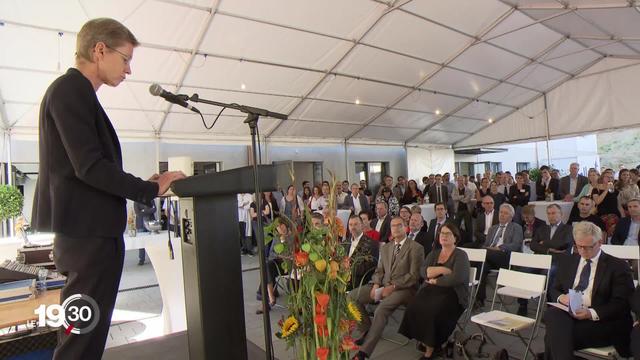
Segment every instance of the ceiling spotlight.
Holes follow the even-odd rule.
[[[441,114],[441,110],[437,109],[435,112],[436,115],[440,115]]]
[[[358,105],[360,104],[360,100],[357,98],[356,97],[355,104]]]
[[[493,123],[494,122],[493,118],[489,118],[488,121],[489,123]]]
[[[243,82],[241,85],[241,89],[244,90],[246,89],[246,86]]]

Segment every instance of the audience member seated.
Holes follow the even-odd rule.
[[[427,229],[424,225],[424,221],[421,214],[415,213],[410,215],[409,226],[408,238],[417,242],[422,245],[426,256],[431,252],[432,248],[432,244],[427,241],[428,239]]]
[[[595,203],[590,196],[582,196],[577,203],[578,211],[576,214],[572,214],[567,222],[567,225],[573,226],[573,224],[583,221],[588,221],[593,223],[599,227],[603,230],[603,235],[602,242],[604,245],[607,241],[606,234],[606,228],[604,223],[601,218],[595,215],[595,209],[594,207]]]
[[[376,203],[381,202],[386,202],[389,215],[394,216],[398,216],[399,212],[399,203],[396,197],[392,195],[390,187],[383,187],[381,193],[376,199]]]
[[[491,227],[488,232],[484,246],[487,250],[486,260],[482,277],[482,282],[478,289],[477,298],[479,305],[483,305],[486,295],[486,280],[489,270],[493,269],[508,268],[510,256],[510,252],[521,252],[522,247],[523,235],[522,227],[513,221],[513,217],[516,212],[510,204],[503,204],[499,210],[499,223]]]
[[[597,214],[605,224],[607,231],[607,237],[612,237],[616,226],[620,218],[621,214],[619,209],[618,198],[619,191],[615,186],[613,182],[613,174],[608,171],[602,172],[600,183],[597,190],[593,192],[593,196],[597,209]]]
[[[460,230],[462,235],[460,241],[463,242],[472,242],[472,212],[475,207],[475,189],[471,189],[468,185],[465,185],[463,176],[459,176],[456,180],[456,185],[451,194],[453,202],[455,218],[455,223]]]
[[[314,229],[320,229],[325,226],[325,220],[323,214],[316,212],[315,212],[311,214],[311,222]]]
[[[359,325],[363,336],[355,342],[361,347],[353,359],[361,360],[371,356],[380,338],[390,316],[398,306],[407,304],[414,296],[418,288],[420,276],[420,267],[424,259],[424,251],[421,245],[412,240],[408,239],[404,231],[405,225],[402,219],[395,216],[391,221],[391,230],[393,241],[381,246],[378,264],[372,279],[372,283],[353,290],[348,294],[352,301],[359,307],[362,314],[367,314],[363,305],[380,301],[374,312],[373,321],[365,315]]]
[[[371,278],[378,261],[378,242],[366,236],[363,232],[363,226],[362,219],[356,215],[351,215],[348,224],[351,237],[346,244],[346,249],[352,269],[351,280],[347,286],[348,290],[367,284]]]
[[[372,216],[371,212],[367,210],[362,210],[358,215],[361,219],[363,223],[363,231],[366,236],[375,241],[378,242],[380,241],[380,233],[371,227],[371,220]]]
[[[628,169],[622,169],[619,173],[619,179],[616,184],[616,188],[618,191],[618,203],[620,214],[624,217],[628,215],[627,206],[628,201],[635,198],[640,198],[640,191],[636,183],[631,181],[631,177],[630,173]]]
[[[418,189],[416,181],[410,179],[407,184],[408,184],[402,199],[400,201],[401,205],[416,204],[423,204],[423,196],[422,192]]]
[[[353,215],[358,215],[362,211],[369,211],[369,204],[368,200],[366,196],[360,193],[360,186],[356,183],[351,184],[351,194],[345,198],[344,204],[343,208],[351,211]]]
[[[522,207],[527,205],[529,201],[530,193],[530,189],[528,185],[524,184],[524,176],[520,173],[516,173],[516,183],[510,188],[509,195],[509,203],[513,206],[516,213],[514,217],[515,221],[521,222],[521,215]]]
[[[409,231],[409,222],[411,215],[411,209],[407,206],[403,206],[400,208],[399,215],[403,220],[407,226],[406,229],[406,233],[410,232]]]
[[[529,186],[530,188],[530,192],[529,201],[535,201],[537,200],[536,187],[536,183],[530,178],[529,171],[527,170],[520,171],[523,175],[524,180],[524,184]]]
[[[640,198],[635,198],[628,201],[627,204],[629,215],[621,219],[616,226],[615,231],[611,239],[611,244],[618,245],[631,245],[638,246],[639,242],[640,226]]]
[[[630,268],[626,262],[602,252],[600,248],[601,228],[589,222],[581,222],[574,225],[573,234],[578,253],[560,260],[555,281],[549,290],[551,298],[565,306],[569,305],[569,290],[573,289],[582,293],[583,308],[573,310],[576,314],[550,306],[544,315],[546,325],[545,344],[545,359],[573,359],[573,352],[580,349],[613,345],[620,356],[629,357],[629,336],[632,327],[629,300],[633,292],[633,282]]]
[[[458,320],[467,306],[469,293],[469,261],[466,252],[456,248],[456,243],[461,241],[459,231],[453,224],[445,224],[440,233],[440,239],[441,249],[433,250],[425,259],[420,270],[421,276],[426,279],[422,286],[405,311],[404,317],[398,332],[410,339],[417,339],[420,351],[424,351],[423,359],[432,359],[435,349],[443,347],[456,326]]]
[[[474,241],[467,243],[463,243],[461,247],[480,248],[484,245],[489,230],[492,226],[498,224],[499,221],[498,212],[494,207],[494,200],[490,195],[486,195],[481,200],[482,212],[477,213],[476,224],[474,234]]]
[[[344,209],[345,207],[345,201],[349,194],[345,192],[343,192],[341,183],[336,183],[334,192],[335,192],[336,203],[335,205],[337,209]]]
[[[447,214],[446,205],[443,203],[437,203],[434,205],[434,209],[436,217],[430,221],[429,226],[428,224],[427,238],[426,240],[429,248],[433,250],[440,247],[439,238],[439,234],[442,227],[446,223],[453,223],[452,219],[448,218]]]
[[[274,290],[274,286],[277,276],[286,273],[282,267],[284,260],[277,255],[274,250],[275,245],[278,241],[285,244],[288,248],[294,246],[293,236],[290,228],[291,226],[288,220],[281,218],[277,226],[278,238],[273,240],[267,261],[267,287],[269,302],[267,309],[268,312],[276,303],[276,298]],[[256,310],[256,314],[262,314],[265,310],[261,307]],[[260,284],[258,288],[260,290]]]
[[[491,189],[490,188],[490,180],[486,178],[481,178],[483,179],[479,182],[479,186],[477,188],[475,198],[476,196],[476,214],[478,214],[483,211],[482,205],[481,204],[484,197],[491,194],[490,193]]]
[[[569,171],[569,175],[562,177],[559,182],[558,199],[562,199],[567,202],[574,201],[574,199],[577,199],[584,186],[588,184],[588,178],[582,175],[578,174],[580,167],[579,163],[574,162],[570,164]]]
[[[495,176],[495,180],[497,184],[497,191],[502,194],[507,198],[509,197],[510,184],[508,182],[508,175],[500,171],[501,172],[497,172]]]
[[[493,198],[494,202],[494,206],[495,210],[499,210],[499,208],[503,203],[508,202],[508,196],[498,191],[498,185],[496,181],[491,181],[490,184],[490,196]]]
[[[393,177],[389,176],[390,175],[385,175],[383,178],[382,182],[376,189],[375,194],[376,198],[381,195],[382,195],[382,191],[385,187],[391,189],[393,188]]]
[[[429,202],[434,204],[440,202],[447,204],[448,200],[448,195],[449,193],[447,187],[443,184],[441,174],[436,174],[435,177],[435,181],[433,185],[429,187],[428,194]]]
[[[536,183],[536,192],[538,201],[546,201],[548,195],[553,194],[553,200],[558,198],[559,185],[559,181],[551,177],[550,168],[547,166],[541,166],[540,169],[540,179]]]
[[[530,247],[532,251],[537,254],[548,254],[553,255],[555,262],[557,254],[567,254],[573,243],[572,230],[571,226],[562,223],[562,210],[560,206],[554,203],[547,206],[546,212],[549,225],[543,224],[535,233],[531,242]]]
[[[380,242],[388,242],[390,234],[390,223],[391,217],[388,213],[387,203],[385,201],[376,203],[375,207],[377,218],[371,222],[371,226],[374,230],[380,234]]]
[[[407,188],[407,182],[405,177],[403,176],[398,176],[397,179],[397,183],[393,188],[393,196],[394,196],[400,201],[404,196],[406,192]]]

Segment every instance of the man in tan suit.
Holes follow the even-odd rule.
[[[406,237],[405,224],[402,218],[394,217],[391,221],[391,233],[394,240],[381,246],[379,254],[380,258],[375,272],[372,278],[372,283],[353,290],[349,296],[358,306],[364,315],[360,326],[363,336],[355,342],[362,347],[353,359],[364,359],[372,354],[375,347],[381,336],[388,319],[398,306],[408,303],[414,296],[419,284],[420,274],[420,267],[424,258],[424,250],[422,245]],[[379,302],[374,314],[373,321],[366,315],[364,304]]]

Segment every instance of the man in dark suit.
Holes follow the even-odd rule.
[[[580,166],[578,163],[575,162],[570,164],[570,169],[569,167],[570,174],[561,178],[559,184],[558,196],[557,199],[562,199],[565,201],[573,201],[581,192],[583,187],[588,184],[588,178],[584,176],[578,174]]]
[[[351,215],[348,222],[349,231],[351,235],[350,239],[346,243],[346,250],[352,266],[352,274],[350,283],[348,285],[349,290],[367,284],[371,278],[378,261],[378,242],[374,241],[363,234],[363,224],[361,218],[357,215]]]
[[[432,249],[432,244],[427,241],[428,237],[427,234],[428,230],[424,226],[424,221],[420,213],[412,213],[409,222],[409,229],[408,238],[415,241],[424,247],[425,258]]]
[[[477,296],[478,302],[483,303],[486,297],[486,280],[489,270],[493,269],[508,268],[510,256],[511,252],[521,252],[523,239],[523,234],[522,227],[518,224],[512,221],[515,214],[514,208],[509,204],[501,204],[499,211],[499,223],[491,227],[488,232],[483,247],[487,249],[486,260],[482,277],[481,285],[479,286]]]
[[[636,320],[633,324],[633,328],[631,332],[630,343],[631,352],[634,359],[640,359],[640,321]],[[640,319],[640,287],[636,287],[630,300],[631,309],[636,315],[635,319]]]
[[[476,224],[474,234],[475,240],[470,243],[461,244],[462,247],[479,248],[485,243],[488,232],[491,227],[499,223],[499,217],[498,215],[499,211],[494,210],[494,201],[492,196],[487,195],[482,198],[481,205],[484,211],[477,215]]]
[[[573,243],[572,227],[562,223],[562,209],[555,203],[548,206],[546,211],[549,224],[542,225],[535,233],[530,244],[531,250],[538,254],[549,254],[554,255],[554,261],[557,257],[556,254],[566,254]]]
[[[429,197],[429,201],[434,204],[440,202],[447,204],[449,197],[449,192],[447,186],[443,184],[441,175],[437,174],[435,177],[435,183],[429,187],[428,193]]]
[[[375,206],[377,218],[372,221],[371,224],[372,229],[376,230],[380,235],[380,242],[388,242],[390,233],[390,223],[391,217],[388,213],[388,210],[386,202],[382,201],[381,202],[377,202]]]
[[[626,262],[602,252],[600,248],[601,228],[589,222],[581,222],[574,225],[573,234],[578,253],[564,258],[559,263],[557,275],[554,283],[549,290],[552,299],[566,306],[569,305],[569,288],[582,292],[583,308],[573,309],[572,313],[550,306],[545,313],[546,332],[545,337],[545,359],[572,359],[574,350],[592,347],[614,346],[619,354],[624,357],[629,356],[629,335],[631,331],[632,321],[629,305],[629,299],[633,291],[633,282],[630,268]]]
[[[360,193],[360,185],[354,182],[351,186],[351,191],[349,195],[345,199],[343,206],[344,209],[351,210],[353,215],[358,215],[362,211],[369,211],[369,204],[368,200],[366,196]]]
[[[540,167],[540,179],[536,183],[536,192],[538,201],[545,201],[548,193],[553,193],[554,199],[558,199],[559,183],[557,179],[552,178],[550,173],[550,169],[547,165]]]
[[[88,21],[77,35],[76,68],[72,68],[53,82],[46,91],[41,105],[39,123],[39,176],[35,193],[32,224],[37,231],[54,233],[54,261],[58,271],[67,276],[67,281],[61,292],[61,303],[73,294],[82,294],[95,299],[100,313],[96,327],[87,334],[66,334],[64,328],[60,328],[54,359],[100,359],[103,353],[121,276],[124,254],[123,234],[127,219],[126,198],[150,206],[155,197],[165,192],[173,181],[185,177],[182,173],[168,172],[145,181],[123,171],[120,145],[116,134],[96,95],[98,88],[104,84],[115,87],[131,72],[129,64],[138,41],[128,29],[115,20],[103,18]]]
[[[428,248],[433,249],[441,248],[439,241],[440,230],[442,226],[446,223],[453,223],[453,220],[447,217],[446,203],[435,203],[434,207],[436,218],[432,219],[429,224],[426,238],[426,242]]]
[[[394,217],[391,221],[391,232],[394,240],[380,247],[380,258],[372,279],[372,283],[356,289],[350,292],[349,296],[357,305],[364,316],[359,326],[363,336],[355,342],[361,346],[354,359],[362,360],[371,355],[380,338],[390,316],[398,306],[407,304],[414,296],[418,288],[420,276],[420,267],[424,259],[424,251],[422,246],[416,242],[407,238],[404,221],[399,217]],[[364,308],[365,304],[376,302],[380,301],[374,313],[373,321],[367,316]]]
[[[627,206],[628,207],[629,215],[620,219],[611,238],[611,243],[617,245],[639,245],[640,229],[640,199],[635,198],[628,201]]]

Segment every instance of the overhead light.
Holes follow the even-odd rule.
[[[241,85],[241,89],[244,90],[246,89],[246,86],[243,82]]]
[[[435,112],[436,115],[440,115],[441,114],[441,110],[437,109]]]
[[[357,98],[356,97],[355,104],[358,105],[360,104],[360,100]]]
[[[489,123],[493,123],[494,122],[493,118],[489,118],[488,121]]]

